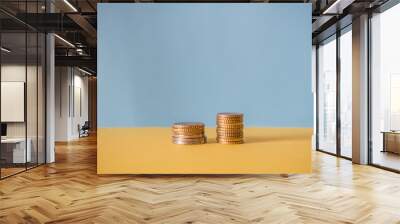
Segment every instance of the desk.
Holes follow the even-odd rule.
[[[6,139],[1,139],[2,151],[2,156],[6,161],[6,163],[20,163],[31,162],[31,146],[32,142],[30,138],[27,138],[27,149],[25,152],[25,138],[4,138]]]
[[[383,148],[382,152],[390,152],[398,154],[400,154],[400,132],[398,131],[385,131],[380,133],[383,133]]]

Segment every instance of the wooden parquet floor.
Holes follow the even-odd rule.
[[[314,173],[307,175],[291,175],[287,178],[277,175],[227,175],[223,176],[201,175],[178,176],[174,175],[150,176],[117,175],[109,176],[96,176],[96,138],[90,137],[83,140],[57,146],[57,163],[40,167],[7,179],[0,181],[0,223],[152,223],[307,223],[368,223],[375,224],[400,223],[400,175],[368,166],[353,165],[348,161],[317,152],[313,154]]]

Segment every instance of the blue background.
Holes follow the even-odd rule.
[[[244,112],[246,126],[292,127],[312,127],[313,115],[311,84],[311,4],[180,4],[98,4],[98,117],[99,127],[123,127],[168,126],[177,121],[201,121],[211,126],[215,126],[215,117],[217,112]]]

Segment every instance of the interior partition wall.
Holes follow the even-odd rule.
[[[371,24],[371,66],[370,89],[370,148],[369,159],[371,164],[393,170],[400,171],[400,65],[399,61],[400,43],[400,34],[399,30],[400,16],[400,3],[386,10],[373,14],[370,20]]]
[[[317,46],[316,55],[317,69],[317,107],[316,111],[317,119],[317,150],[349,159],[352,157],[352,100],[352,39],[351,24],[328,38],[320,42]]]
[[[46,41],[45,34],[14,17],[12,13],[0,11],[0,45],[1,49],[0,64],[0,82],[1,80],[0,91],[1,95],[0,100],[1,139],[0,150],[0,178],[2,179],[24,171],[42,164],[46,162],[45,143],[45,92],[46,86],[45,79]],[[20,1],[17,5],[23,16],[25,12],[32,13],[39,13],[43,10],[42,6],[45,1]],[[1,2],[0,6],[4,6]]]

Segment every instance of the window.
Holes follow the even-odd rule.
[[[332,153],[336,153],[336,78],[337,74],[336,67],[336,36],[333,36],[318,46],[318,52],[318,125],[318,149],[324,151]]]
[[[45,163],[45,60],[46,56],[45,51],[45,34],[29,26],[4,13],[0,13],[0,20],[6,20],[0,23],[0,45],[1,49],[0,66],[0,80],[1,102],[0,106],[1,122],[0,167],[0,178],[4,178],[37,166],[41,164]],[[12,7],[18,14],[29,13],[42,13],[44,1],[24,2],[21,1],[17,2],[9,1],[7,2],[1,2],[0,6],[19,6],[17,7]]]
[[[350,25],[339,31],[340,36],[334,35],[319,44],[317,52],[317,76],[318,83],[317,102],[317,121],[318,125],[317,136],[317,149],[326,152],[351,159],[352,155],[352,26]]]
[[[400,170],[400,93],[400,65],[399,61],[400,43],[400,34],[399,30],[400,16],[400,5],[397,5],[379,14],[375,14],[371,19],[371,39],[372,43],[371,56],[372,62],[371,81],[370,118],[371,122],[370,129],[372,145],[370,155],[370,161],[376,165],[396,170]]]
[[[352,158],[352,37],[351,26],[350,26],[341,31],[340,42],[340,123],[340,152],[341,156]]]

